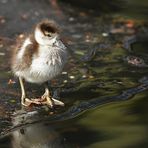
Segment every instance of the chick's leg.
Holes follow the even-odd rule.
[[[19,79],[19,80],[21,88],[22,95],[21,98],[21,104],[24,106],[30,106],[32,104],[42,104],[40,102],[28,99],[27,97],[26,99],[26,95],[24,85],[23,80],[20,76]]]
[[[51,108],[55,105],[64,106],[64,103],[60,101],[53,98],[52,97],[50,94],[50,92],[48,88],[48,83],[47,82],[43,85],[45,85],[45,92],[41,98],[42,98],[41,102],[42,104],[46,104],[50,106]]]

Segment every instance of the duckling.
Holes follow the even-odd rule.
[[[67,49],[60,39],[59,30],[57,26],[54,21],[48,20],[43,20],[37,24],[33,32],[26,36],[22,43],[18,43],[21,44],[15,48],[14,48],[12,56],[11,67],[14,74],[14,75],[18,77],[20,83],[22,95],[21,96],[21,104],[24,106],[29,106],[32,104],[46,104],[50,106],[51,108],[55,105],[59,105],[64,106],[64,103],[60,101],[53,98],[52,97],[48,88],[47,81],[51,80],[61,73],[62,70],[67,60]],[[45,87],[45,92],[40,99],[30,99],[26,97],[26,95],[24,85],[24,81],[26,81],[32,83],[40,84],[44,83]]]

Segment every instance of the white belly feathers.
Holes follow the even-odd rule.
[[[67,58],[67,54],[65,49],[63,49],[56,47],[42,46],[38,48],[40,49],[39,50],[37,54],[33,56],[32,63],[28,68],[23,71],[19,72],[20,71],[16,72],[17,75],[22,77],[25,78],[26,81],[34,83],[42,83],[47,81],[53,78],[59,74],[62,70]]]

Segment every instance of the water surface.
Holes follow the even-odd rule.
[[[0,130],[1,132],[0,147],[5,148],[25,148],[42,148],[47,147],[60,148],[64,147],[73,148],[86,147],[90,148],[131,147],[148,147],[147,136],[148,123],[147,118],[148,113],[147,92],[148,87],[147,66],[148,62],[147,41],[148,24],[146,20],[148,3],[144,0],[140,2],[138,1],[123,2],[123,7],[118,10],[105,13],[107,9],[102,9],[100,13],[96,9],[94,13],[88,9],[74,7],[63,3],[50,3],[47,1],[42,2],[38,1],[30,3],[29,0],[22,2],[14,0],[0,2],[0,10],[6,22],[1,24],[0,57],[0,105]],[[63,39],[66,43],[70,54],[69,60],[64,70],[64,73],[52,82],[53,95],[61,98],[66,105],[64,108],[58,108],[52,110],[45,106],[26,109],[20,107],[20,90],[18,80],[14,77],[10,71],[9,60],[11,48],[16,36],[30,30],[32,25],[45,17],[52,18],[57,21],[63,30]],[[43,92],[42,86],[30,84],[26,84],[27,92],[29,96],[41,95]],[[13,11],[13,16],[8,13],[10,9],[16,9],[17,14]],[[14,18],[14,14],[19,16]]]

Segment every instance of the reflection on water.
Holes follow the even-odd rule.
[[[121,147],[147,147],[147,129],[148,119],[147,121],[148,112],[147,93],[142,93],[137,95],[131,100],[125,102],[111,103],[107,105],[104,105],[95,109],[90,110],[80,115],[76,118],[69,120],[60,122],[50,123],[50,122],[35,124],[21,128],[21,127],[16,130],[10,135],[1,141],[2,146],[8,148],[8,143],[12,148],[12,146],[18,148],[30,147],[30,148],[34,146],[44,148],[44,146],[56,148],[57,147],[62,148],[69,147],[67,148],[88,147],[92,148],[105,147],[112,147],[112,148],[116,147],[120,148]]]
[[[51,125],[47,123],[40,123],[38,124],[34,124],[27,127],[28,126],[18,128],[18,130],[16,130],[3,139],[7,140],[7,142],[6,146],[4,142],[3,147],[8,146],[8,142],[10,146],[10,147],[15,148],[63,148],[70,147],[70,145],[68,146],[66,139],[60,135],[61,134],[57,132],[55,128],[57,128],[53,124]],[[12,122],[13,126],[21,125],[31,119],[30,118],[30,117],[26,115],[23,116],[24,112],[21,110],[16,112],[18,113],[13,117]],[[2,144],[2,141],[1,142]]]
[[[131,8],[125,9],[120,13],[109,16],[108,15],[96,16],[89,15],[81,9],[74,8],[68,6],[65,8],[63,4],[59,5],[56,9],[63,8],[57,12],[62,12],[62,17],[57,16],[56,18],[53,8],[49,9],[52,13],[52,17],[56,19],[62,25],[64,32],[66,42],[67,41],[71,56],[64,73],[60,77],[57,83],[54,81],[53,88],[61,88],[61,97],[66,104],[65,108],[59,108],[51,115],[51,110],[43,107],[41,109],[37,108],[28,112],[20,110],[18,111],[20,112],[12,116],[12,124],[6,136],[0,139],[0,147],[5,148],[53,148],[72,148],[86,147],[93,148],[111,148],[132,147],[137,148],[142,147],[148,147],[147,136],[148,114],[147,91],[148,87],[147,66],[148,62],[147,41],[148,24],[142,20],[135,20],[131,18],[136,10],[137,6],[140,9],[136,12],[147,12],[142,8],[147,7],[147,2],[143,0],[144,4],[142,2],[134,1],[126,2]],[[0,87],[0,91],[2,94],[2,103],[9,107],[10,106],[13,111],[20,107],[19,100],[20,95],[15,93],[18,86],[17,82],[9,87],[4,81],[10,76],[4,63],[5,55],[0,58],[0,71],[6,71],[0,74],[0,81],[3,85]],[[30,91],[31,87],[28,87],[28,94],[34,94],[38,91]],[[45,16],[49,17],[48,12],[42,12]],[[140,19],[146,16],[139,13]],[[109,4],[119,1],[116,0],[109,3]],[[4,126],[4,122],[0,123],[0,125]],[[127,22],[126,18],[130,18]],[[0,52],[5,52],[4,49]],[[44,5],[46,9],[48,8]]]
[[[13,132],[11,142],[12,140],[12,147],[15,148],[22,148],[26,147],[27,148],[46,148],[50,147],[57,148],[61,147],[61,148],[65,147],[64,144],[64,139],[61,138],[57,132],[49,126],[42,124],[38,124],[28,127],[19,129],[21,130],[15,131]]]

